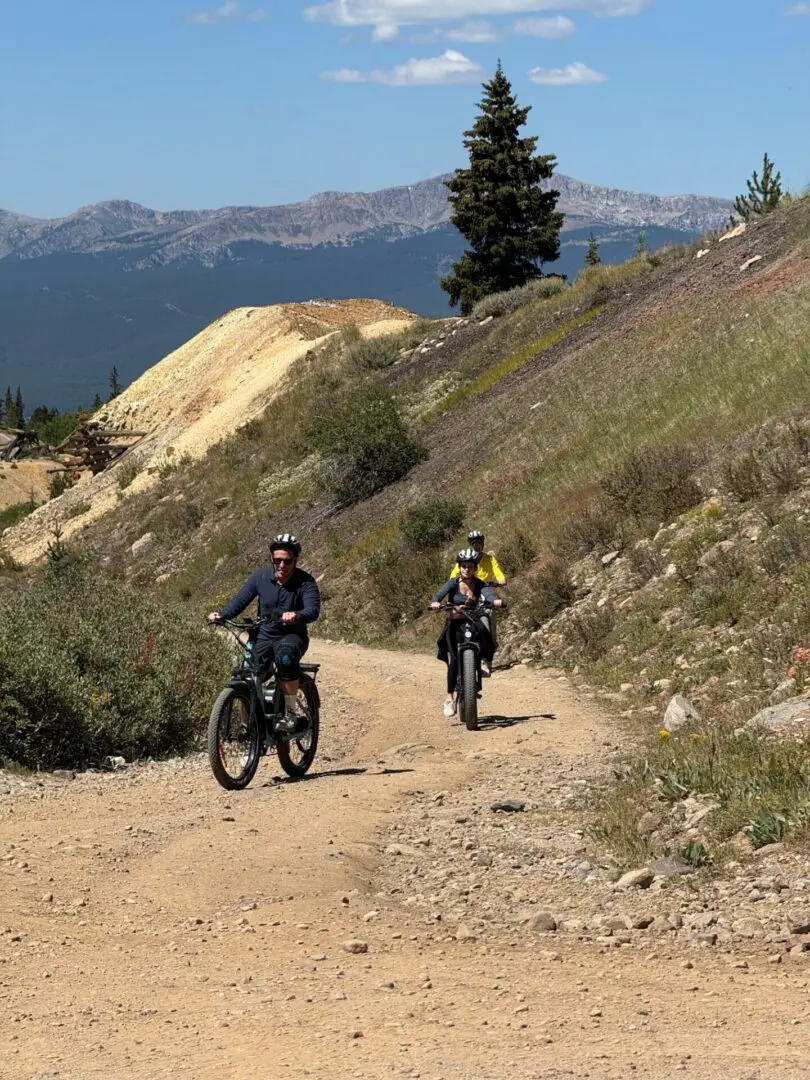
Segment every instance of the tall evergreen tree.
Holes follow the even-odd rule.
[[[588,239],[588,246],[585,258],[586,265],[592,267],[601,264],[602,261],[596,236],[591,232]]]
[[[742,220],[749,221],[752,217],[764,215],[771,212],[778,206],[784,195],[781,183],[781,172],[777,171],[774,176],[774,164],[765,152],[763,160],[762,176],[755,169],[747,184],[748,194],[737,196],[735,200],[735,210]]]
[[[639,257],[647,253],[649,249],[646,234],[642,231],[638,233],[636,249],[636,256]]]
[[[5,394],[3,408],[4,424],[9,428],[17,429],[22,427],[23,423],[22,399],[19,387],[16,396],[12,396],[10,385]]]
[[[483,85],[484,95],[479,105],[480,111],[471,129],[465,132],[464,144],[469,156],[469,168],[460,169],[445,183],[450,192],[449,200],[453,208],[452,221],[471,246],[441,282],[453,305],[460,302],[462,313],[468,313],[479,299],[490,294],[519,286],[542,275],[541,265],[559,258],[559,235],[565,215],[556,211],[559,192],[541,188],[541,181],[551,180],[556,164],[555,155],[535,155],[538,137],[521,137],[519,131],[526,123],[531,107],[520,107],[500,64],[494,77]]]
[[[120,394],[122,389],[119,378],[116,366],[113,366],[110,375],[110,396],[108,400],[112,400]]]
[[[25,415],[23,399],[20,386],[18,386],[16,391],[15,400],[15,407],[19,420],[18,427],[23,427],[25,422]]]
[[[100,395],[96,392],[91,408],[94,411],[96,411],[102,407],[103,403]]]

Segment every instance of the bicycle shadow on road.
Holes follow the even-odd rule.
[[[276,777],[270,782],[272,785],[298,783],[321,779],[327,779],[340,777],[364,775],[376,776],[393,775],[415,772],[414,768],[408,767],[386,768],[360,767],[345,767],[328,770],[313,771],[301,777]]]
[[[554,720],[557,718],[555,713],[541,713],[522,716],[508,716],[495,714],[479,717],[479,729],[507,728],[518,724],[541,720]]]

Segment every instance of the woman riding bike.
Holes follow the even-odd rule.
[[[452,607],[438,644],[438,658],[447,664],[447,696],[443,706],[443,715],[449,719],[457,713],[456,691],[458,674],[457,649],[462,624],[465,620],[460,610],[477,608],[483,603],[491,607],[501,607],[503,602],[496,598],[491,588],[475,576],[481,555],[471,548],[459,551],[457,565],[460,573],[445,583],[434,596],[430,606],[434,610],[439,610],[446,599]],[[490,674],[494,648],[491,632],[483,619],[475,618],[476,637],[480,648],[482,672],[486,675]]]

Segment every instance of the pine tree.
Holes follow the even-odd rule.
[[[119,379],[117,369],[114,365],[110,374],[110,396],[108,400],[112,400],[120,394],[122,389]]]
[[[94,412],[101,408],[103,404],[101,397],[98,393],[96,393],[91,407]]]
[[[21,428],[23,424],[23,420],[22,399],[19,387],[15,398],[13,397],[9,385],[5,395],[3,409],[4,423],[8,428],[17,429]]]
[[[749,221],[752,217],[764,215],[771,212],[778,206],[784,195],[781,183],[781,172],[777,171],[774,176],[774,164],[765,152],[763,160],[762,177],[755,170],[747,183],[748,194],[737,196],[735,200],[735,210],[742,220]]]
[[[485,85],[479,113],[471,129],[465,132],[464,144],[469,156],[469,168],[458,169],[447,183],[453,223],[471,246],[440,283],[454,305],[460,302],[462,313],[468,313],[481,297],[515,287],[542,276],[541,265],[559,258],[559,236],[564,216],[555,209],[560,192],[542,189],[541,182],[551,179],[556,163],[555,155],[535,155],[537,136],[520,138],[519,131],[526,123],[531,107],[520,107],[499,62],[496,74]]]
[[[639,257],[645,254],[649,251],[646,235],[642,230],[638,235],[636,249],[636,257]]]
[[[593,232],[591,232],[588,239],[588,247],[585,258],[586,265],[592,267],[602,263],[597,239]]]
[[[18,427],[23,427],[25,423],[25,415],[23,399],[21,392],[21,388],[18,385],[16,392],[14,403],[18,418]]]

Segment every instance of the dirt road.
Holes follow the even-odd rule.
[[[440,717],[441,669],[433,659],[317,642],[312,653],[323,662],[324,736],[315,774],[304,783],[285,783],[269,759],[248,791],[229,795],[216,787],[202,759],[134,767],[119,774],[22,782],[0,777],[0,1074],[5,1080],[154,1078],[421,1077],[427,1080],[666,1077],[782,1078],[806,1076],[810,1045],[807,954],[772,963],[763,949],[729,953],[644,930],[587,940],[574,933],[541,933],[522,916],[552,903],[576,916],[590,903],[588,877],[572,877],[564,868],[582,858],[575,794],[615,748],[610,724],[553,674],[519,668],[493,676],[483,705],[498,716],[476,735]],[[495,814],[489,803],[519,794],[527,805],[523,814]]]

